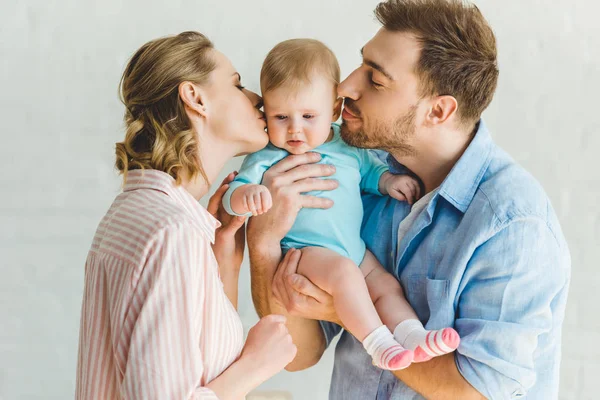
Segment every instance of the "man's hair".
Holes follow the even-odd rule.
[[[262,66],[260,78],[261,90],[263,95],[268,92],[283,86],[297,87],[310,81],[311,78],[318,74],[330,80],[334,86],[340,82],[340,68],[337,59],[331,50],[320,41],[312,39],[290,39],[277,44],[268,54]]]
[[[458,103],[457,115],[463,124],[471,124],[477,122],[492,100],[497,84],[498,76],[496,40],[493,31],[476,5],[460,0],[390,0],[379,3],[375,10],[375,15],[386,30],[414,34],[421,46],[421,53],[415,72],[420,80],[420,92],[421,96],[450,95],[456,98]]]

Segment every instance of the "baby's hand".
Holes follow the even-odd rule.
[[[272,206],[272,198],[270,193],[266,186],[255,184],[248,184],[240,187],[235,190],[231,198],[231,205],[233,210],[238,214],[243,214],[250,213],[254,216],[260,215],[266,213]]]
[[[386,194],[400,201],[406,201],[411,205],[420,198],[420,187],[417,180],[407,175],[394,175],[386,171],[381,177],[380,184],[384,190],[380,190],[382,194]]]

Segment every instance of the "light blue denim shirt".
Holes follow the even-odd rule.
[[[557,218],[548,198],[540,184],[493,142],[482,120],[474,139],[434,196],[398,245],[397,240],[398,225],[411,209],[407,204],[390,198],[367,195],[363,197],[364,208],[363,239],[385,268],[399,279],[410,303],[427,329],[454,327],[461,336],[461,343],[454,356],[457,368],[467,381],[489,399],[521,398],[547,400],[558,398],[559,367],[561,352],[561,332],[570,277],[570,255]],[[329,399],[418,399],[422,398],[389,372],[375,368],[361,344],[344,330],[337,346]],[[328,344],[341,329],[335,324],[322,323]],[[398,173],[407,171],[389,156],[390,171]]]

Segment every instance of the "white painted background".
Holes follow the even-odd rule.
[[[0,399],[65,399],[73,397],[84,261],[96,226],[119,190],[120,180],[113,169],[113,145],[123,137],[122,107],[117,98],[117,84],[128,57],[147,40],[185,30],[198,30],[208,35],[235,64],[248,87],[257,91],[260,66],[268,50],[282,39],[311,36],[325,41],[338,56],[344,77],[360,62],[359,49],[378,29],[371,13],[378,0],[283,0],[279,1],[155,0],[60,0],[0,0]],[[572,250],[573,276],[564,332],[560,399],[596,399],[600,369],[600,322],[598,311],[600,304],[600,169],[593,159],[600,147],[600,129],[598,105],[600,52],[599,5],[595,0],[481,0],[477,2],[493,26],[499,42],[501,78],[496,98],[485,116],[496,140],[543,183],[555,207]],[[298,374],[281,373],[263,386],[264,390],[289,390],[296,399],[326,399],[333,357],[330,350],[316,368]],[[247,265],[241,278],[240,313],[247,329],[257,321],[250,299]],[[242,160],[234,160],[227,169],[237,168]]]

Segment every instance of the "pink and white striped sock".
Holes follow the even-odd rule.
[[[425,329],[420,321],[415,319],[409,319],[398,324],[394,331],[394,338],[403,346],[414,351],[414,362],[422,362],[427,361],[434,357],[450,353],[456,350],[460,342],[460,338],[457,332],[451,328],[446,328],[439,330],[434,330],[430,331]]]
[[[408,367],[412,362],[414,355],[412,350],[408,350],[400,345],[394,338],[389,329],[384,325],[382,325],[367,336],[363,341],[363,345],[368,354],[373,358],[373,364],[381,369],[390,370],[399,370]]]

